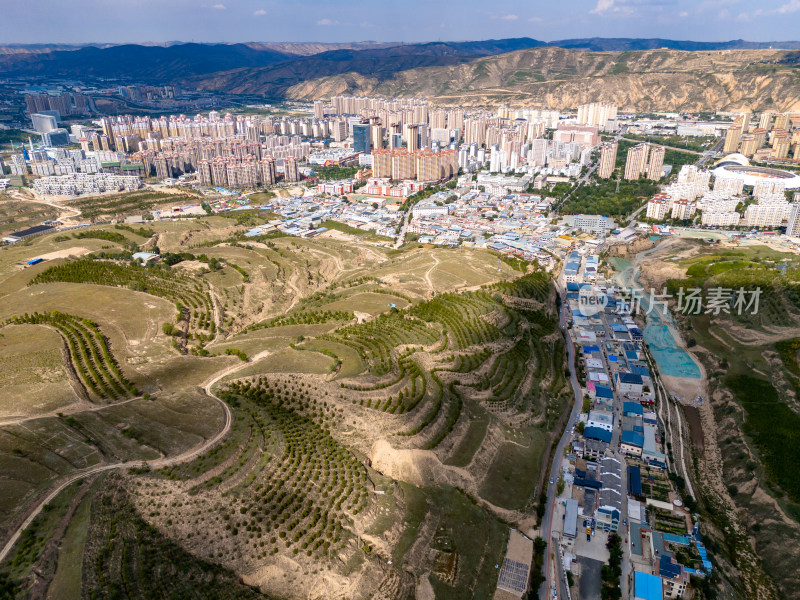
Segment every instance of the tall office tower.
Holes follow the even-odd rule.
[[[657,182],[661,178],[663,169],[663,164],[665,153],[665,148],[662,146],[653,146],[650,151],[647,172],[647,178]]]
[[[598,176],[605,179],[609,178],[613,172],[616,164],[618,149],[618,143],[615,141],[602,143],[600,160],[598,170]]]
[[[384,129],[381,125],[377,123],[373,123],[370,127],[370,144],[372,149],[380,149],[384,147]]]
[[[772,120],[774,116],[774,112],[766,111],[760,115],[759,123],[758,127],[766,131],[770,130],[772,124]]]
[[[364,154],[370,154],[370,125],[367,123],[359,123],[353,125],[353,149],[357,152]]]
[[[296,182],[300,182],[300,176],[298,164],[296,157],[286,157],[284,160],[284,180],[289,183]]]
[[[391,133],[390,138],[390,149],[397,149],[402,148],[402,141],[403,141],[401,133]]]
[[[333,124],[333,136],[335,142],[340,142],[345,140],[347,136],[347,121],[341,120],[336,120]]]
[[[425,148],[430,146],[429,131],[429,127],[425,124],[419,124],[417,128],[419,141],[419,149]]]
[[[34,113],[30,116],[34,130],[39,133],[46,133],[58,129],[58,125],[56,117],[51,114]]]
[[[314,100],[314,119],[324,119],[324,100]]]
[[[735,122],[727,131],[723,151],[725,154],[729,154],[737,152],[741,136],[741,130]]]
[[[796,237],[800,236],[800,202],[793,202],[790,209],[786,231],[786,236]]]
[[[649,147],[648,143],[642,143],[634,146],[628,150],[624,175],[625,180],[635,180],[639,178],[641,174],[645,171],[648,159]]]
[[[405,126],[405,132],[404,139],[407,148],[410,152],[414,152],[420,148],[419,129],[419,125],[415,124],[409,124]]]

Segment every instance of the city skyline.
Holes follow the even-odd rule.
[[[597,36],[640,38],[653,37],[701,41],[722,41],[738,38],[762,42],[791,40],[798,36],[791,15],[800,14],[800,0],[767,0],[754,9],[741,0],[706,0],[696,3],[685,0],[578,0],[567,8],[556,5],[505,0],[489,6],[470,0],[461,4],[458,11],[441,11],[442,5],[414,0],[402,5],[374,5],[367,12],[360,3],[345,1],[335,5],[325,0],[312,0],[290,5],[268,0],[172,0],[165,2],[138,0],[119,7],[95,0],[78,0],[68,6],[40,0],[6,6],[0,34],[6,44],[51,43],[145,43],[196,42],[223,43],[255,41],[266,42],[342,42],[358,40],[389,42],[410,42],[520,37],[530,37],[546,41]]]

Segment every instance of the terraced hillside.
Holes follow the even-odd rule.
[[[14,368],[3,376],[14,386],[12,400],[0,404],[0,477],[6,492],[0,504],[0,589],[58,597],[75,590],[84,598],[189,597],[195,588],[217,598],[414,598],[430,588],[438,598],[491,597],[510,525],[534,533],[545,464],[572,397],[564,372],[565,350],[555,311],[555,292],[549,275],[517,262],[503,262],[490,252],[409,247],[396,251],[334,234],[312,240],[276,237],[244,241],[240,235],[250,225],[211,215],[195,222],[153,223],[147,231],[92,227],[75,237],[52,235],[0,250],[0,316],[7,324],[0,332],[0,361]],[[156,245],[162,254],[161,264],[143,267],[130,260],[130,251]],[[57,258],[23,269],[29,255],[54,255],[79,243],[81,258]],[[30,402],[24,390],[46,390],[47,401]],[[71,393],[58,392],[49,381],[71,381]],[[27,338],[41,351],[28,353]]]

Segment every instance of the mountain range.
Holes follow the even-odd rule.
[[[571,107],[590,99],[614,101],[617,105],[644,110],[710,110],[741,105],[786,110],[800,107],[799,42],[750,42],[742,40],[703,42],[658,39],[592,38],[546,42],[527,37],[495,40],[418,43],[355,42],[342,44],[257,42],[230,44],[97,44],[75,47],[37,45],[0,47],[0,75],[41,79],[115,80],[149,84],[176,83],[188,89],[258,96],[270,99],[309,99],[337,93],[396,95],[423,95],[459,105],[502,101],[535,103],[555,107]]]

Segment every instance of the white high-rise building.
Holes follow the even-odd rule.
[[[800,202],[795,202],[790,205],[789,215],[787,220],[786,235],[793,237],[800,237]]]

